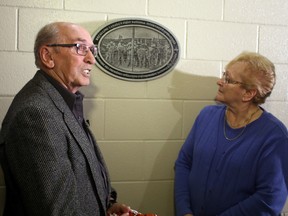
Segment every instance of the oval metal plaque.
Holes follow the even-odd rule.
[[[101,70],[114,77],[125,80],[132,81],[143,81],[157,78],[166,74],[174,68],[179,58],[179,47],[178,42],[172,33],[159,24],[151,21],[140,19],[121,19],[108,23],[97,31],[93,36],[93,42],[98,48],[98,54],[96,57],[96,64]]]

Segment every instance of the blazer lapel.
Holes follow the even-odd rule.
[[[91,135],[95,149],[91,147],[91,144],[85,132],[76,119],[74,115],[65,102],[60,94],[48,80],[43,76],[39,72],[34,76],[40,79],[38,83],[44,88],[45,88],[55,105],[63,114],[65,122],[71,133],[75,139],[82,150],[84,154],[87,159],[97,191],[102,203],[103,208],[106,210],[107,201],[110,188],[109,182],[105,182],[108,188],[104,188],[100,180],[99,182],[99,173],[97,173],[97,170],[101,170],[101,166],[99,169],[94,169],[91,167],[100,166],[99,162],[103,164],[106,169],[100,150],[96,144],[94,137],[89,129],[89,132]],[[105,169],[105,173],[108,179],[108,174]],[[106,180],[109,181],[109,179]],[[98,161],[97,159],[98,156]]]
[[[99,149],[97,145],[91,146],[92,144],[89,140],[83,129],[76,120],[73,114],[71,117],[69,113],[65,114],[64,112],[64,121],[66,122],[67,126],[71,132],[71,133],[77,141],[80,147],[84,153],[86,157],[89,164],[90,169],[93,176],[94,181],[96,185],[96,188],[104,208],[105,209],[106,207],[107,199],[103,199],[104,197],[107,198],[107,197],[109,190],[106,179],[107,173],[102,169],[101,164],[103,165],[103,160]],[[99,175],[102,175],[102,173],[97,173],[98,170],[102,170],[105,172],[104,175],[104,182],[106,186],[107,187],[103,188],[102,182],[99,178]],[[97,166],[96,170],[91,168],[94,167]],[[93,145],[95,142],[94,137],[93,139]]]

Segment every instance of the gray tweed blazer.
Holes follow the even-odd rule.
[[[94,144],[93,146],[89,141],[86,134],[57,90],[48,81],[39,71],[35,75],[15,97],[4,119],[0,134],[0,159],[2,168],[4,173],[6,188],[6,201],[4,215],[19,216],[25,215],[34,216],[71,216],[105,216],[109,198],[110,188],[109,178],[105,164],[99,149],[92,134],[91,134]],[[104,168],[100,167],[100,162]],[[102,178],[104,174],[107,178]]]

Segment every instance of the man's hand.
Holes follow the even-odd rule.
[[[112,215],[115,216],[113,215],[122,216],[129,216],[129,213],[131,209],[130,208],[130,207],[123,204],[117,203],[115,203],[108,209],[107,214],[108,216]]]

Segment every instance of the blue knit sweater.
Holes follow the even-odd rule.
[[[286,127],[275,117],[271,114],[264,110],[260,118],[247,125],[242,135],[238,138],[232,141],[227,140],[224,136],[224,124],[225,124],[227,137],[232,138],[240,134],[243,128],[237,129],[231,129],[224,119],[226,106],[222,105],[215,105],[213,106],[208,106],[201,111],[194,124],[192,129],[180,151],[175,164],[175,198],[176,212],[177,216],[183,216],[184,214],[191,213],[195,216],[264,216],[279,215],[285,203],[287,195],[288,177],[288,135]]]

